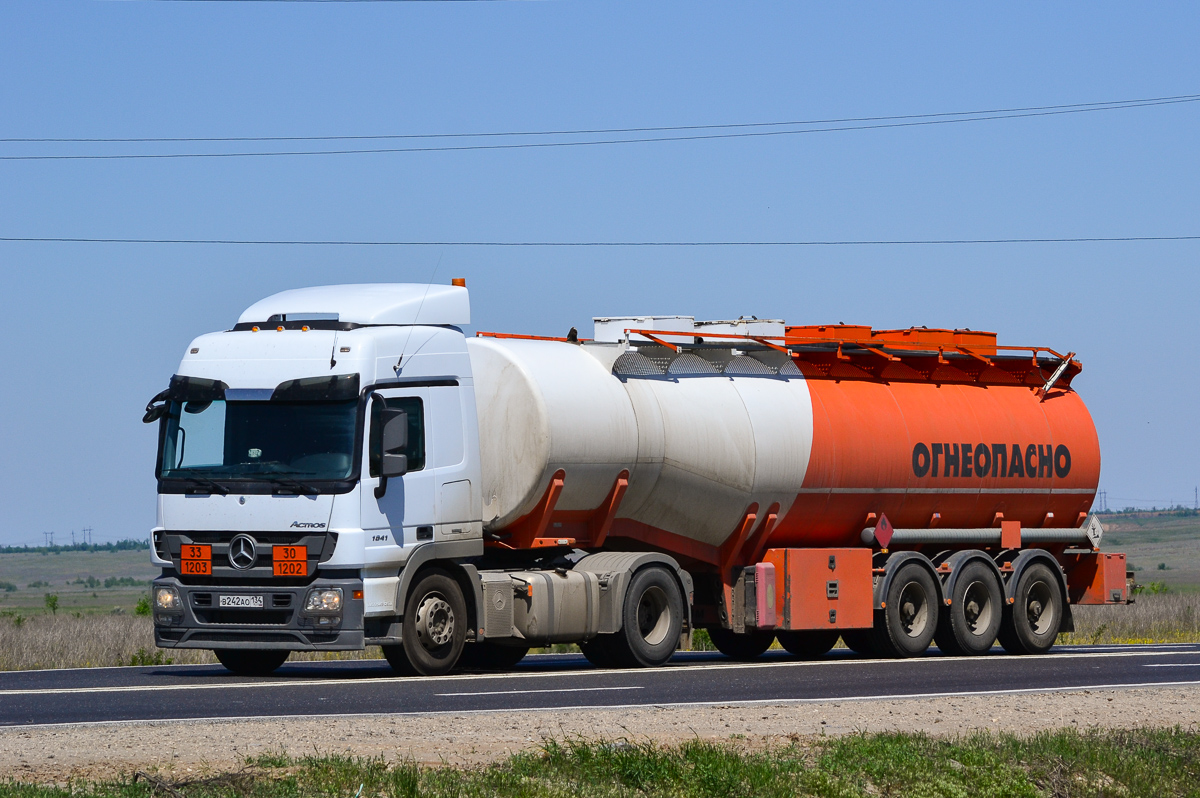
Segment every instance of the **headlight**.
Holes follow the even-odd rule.
[[[179,611],[181,608],[181,602],[178,593],[174,588],[168,587],[158,587],[154,589],[154,603],[156,609],[164,611]]]
[[[308,612],[341,612],[343,593],[341,588],[328,588],[326,589],[315,589],[309,592],[306,598],[304,610]]]

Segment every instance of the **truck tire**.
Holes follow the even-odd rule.
[[[456,666],[460,669],[506,670],[511,669],[525,657],[529,650],[529,646],[515,646],[501,645],[493,642],[485,641],[464,646],[462,653]]]
[[[914,657],[923,654],[931,644],[938,625],[939,609],[938,593],[934,578],[920,563],[911,560],[900,565],[895,573],[884,599],[885,607],[876,616],[872,647],[880,655],[898,658]]]
[[[245,676],[263,676],[271,674],[287,660],[290,652],[277,650],[218,649],[213,652],[220,663],[227,669],[235,674]]]
[[[783,648],[795,657],[807,660],[817,659],[828,653],[836,644],[840,635],[839,631],[823,630],[779,631],[774,634]]]
[[[760,631],[753,631],[740,634],[721,627],[710,627],[708,631],[712,642],[719,652],[730,658],[741,661],[749,661],[759,657],[770,648],[775,638],[775,633]]]
[[[402,645],[382,645],[381,648],[385,658],[392,669],[397,673],[403,675],[417,675],[417,672],[409,661],[405,653]]]
[[[618,666],[618,656],[615,652],[618,634],[603,634],[578,644],[581,651],[590,664],[600,668],[610,668]]]
[[[941,617],[935,640],[939,649],[946,654],[956,656],[975,656],[985,654],[993,647],[1000,629],[1004,606],[1002,587],[992,568],[977,559],[965,565],[956,578],[949,606],[941,608]]]
[[[873,646],[874,634],[873,629],[855,629],[842,632],[842,640],[850,650],[862,657],[873,657],[877,655]]]
[[[662,567],[650,566],[636,572],[631,579],[623,600],[621,630],[610,638],[609,654],[613,657],[613,664],[620,667],[655,667],[666,663],[677,649],[683,625],[684,607],[681,590],[673,575]]]
[[[430,569],[419,576],[410,591],[406,603],[401,630],[402,652],[384,652],[391,666],[400,673],[407,675],[439,675],[447,673],[455,666],[463,650],[468,622],[466,604],[461,588],[456,580],[442,569]]]
[[[1009,654],[1044,654],[1055,644],[1064,614],[1062,594],[1056,576],[1046,564],[1039,562],[1031,565],[1021,574],[1014,595],[1014,603],[1005,607],[998,640]]]

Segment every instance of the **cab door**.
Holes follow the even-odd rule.
[[[379,389],[369,401],[367,411],[368,427],[361,481],[361,516],[368,562],[395,559],[396,547],[409,547],[431,539],[437,518],[435,472],[432,459],[436,444],[433,434],[431,394],[428,387]],[[404,410],[408,418],[408,438],[405,452],[408,462],[408,471],[403,477],[389,477],[382,497],[375,496],[382,480],[379,469],[382,451],[382,418],[384,409]]]

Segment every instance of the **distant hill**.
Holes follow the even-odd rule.
[[[1161,582],[1175,590],[1200,590],[1200,513],[1190,508],[1176,508],[1171,510],[1122,512],[1098,514],[1105,531],[1101,546],[1102,550],[1126,552],[1128,561],[1135,571],[1137,583]]]

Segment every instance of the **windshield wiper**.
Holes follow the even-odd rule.
[[[184,481],[192,483],[209,489],[210,494],[215,492],[223,496],[228,495],[229,490],[216,481],[202,477],[191,476],[187,477],[178,477]]]
[[[294,489],[298,493],[311,495],[320,493],[316,488],[286,476],[277,474],[262,477],[273,484],[283,486]]]

